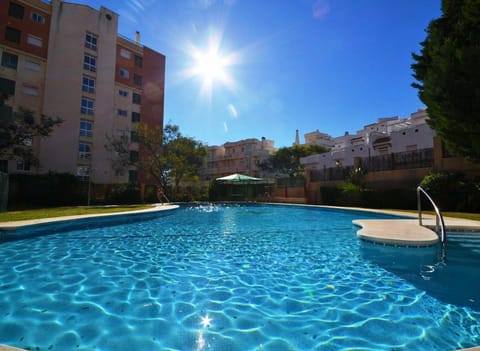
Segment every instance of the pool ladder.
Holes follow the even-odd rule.
[[[429,200],[433,207],[436,214],[436,225],[435,230],[440,239],[441,243],[445,244],[446,240],[446,236],[444,219],[440,211],[436,205],[433,200],[425,190],[421,186],[417,186],[417,204],[419,220],[419,225],[423,226],[422,221],[421,196],[423,193],[428,200]]]

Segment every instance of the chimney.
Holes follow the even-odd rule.
[[[293,145],[300,145],[299,136],[299,131],[297,128],[296,133],[295,140],[295,144]]]
[[[141,32],[137,31],[135,33],[135,43],[138,45],[140,45],[140,33]]]

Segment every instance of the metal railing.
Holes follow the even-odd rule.
[[[429,195],[422,187],[418,186],[417,189],[417,204],[419,219],[419,223],[422,227],[422,221],[421,198],[422,192],[428,200],[429,200],[433,207],[436,214],[436,225],[435,230],[440,239],[442,243],[446,243],[445,225],[443,217],[440,211],[436,205],[433,200]],[[440,229],[440,235],[439,232],[439,227]]]

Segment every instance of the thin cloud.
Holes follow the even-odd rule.
[[[145,9],[144,5],[141,1],[135,0],[131,0],[131,3],[130,1],[129,5],[134,11],[139,12],[144,11]]]
[[[312,14],[315,19],[322,19],[326,17],[330,11],[329,5],[328,4],[326,0],[316,0],[312,6]]]
[[[235,119],[238,118],[238,112],[234,105],[233,104],[229,104],[227,107],[227,108],[229,112],[231,117]]]
[[[206,9],[212,6],[216,1],[217,0],[198,0],[198,4],[203,8]]]
[[[223,124],[224,132],[228,132],[228,126],[226,122],[224,120]]]

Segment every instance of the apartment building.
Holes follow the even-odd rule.
[[[363,129],[358,131],[354,135],[347,132],[343,135],[331,139],[335,142],[329,151],[321,154],[313,155],[301,158],[301,163],[307,169],[321,169],[337,167],[344,167],[353,166],[356,158],[364,158],[395,153],[433,148],[433,140],[435,133],[428,125],[426,121],[428,116],[425,110],[421,109],[404,118],[397,117],[380,118],[374,123],[365,125]],[[328,139],[323,133],[313,132],[314,135],[320,135],[322,140]],[[311,142],[312,138],[304,138]],[[317,142],[316,137],[312,142]],[[312,133],[307,134],[311,137]]]
[[[0,52],[2,59],[0,74],[0,89],[11,96],[7,102],[15,110],[21,107],[33,111],[36,116],[44,115],[61,118],[64,122],[49,137],[33,141],[33,146],[40,162],[39,168],[31,169],[13,161],[8,164],[8,172],[28,171],[42,173],[50,171],[71,173],[94,182],[105,184],[137,180],[137,171],[133,168],[126,170],[115,170],[112,165],[115,154],[105,148],[107,136],[117,137],[122,136],[130,140],[130,156],[137,159],[142,156],[135,139],[135,131],[138,121],[153,126],[163,126],[165,65],[165,56],[141,44],[138,31],[133,41],[118,35],[118,14],[104,7],[97,10],[85,5],[55,0],[48,2],[37,0],[0,0]]]
[[[323,146],[328,148],[332,148],[335,144],[335,142],[333,138],[329,135],[321,132],[317,129],[317,130],[313,132],[307,133],[304,136],[306,146],[307,145],[314,144]]]
[[[257,177],[261,176],[261,171],[258,164],[267,159],[275,150],[273,140],[267,140],[264,136],[260,140],[253,138],[232,142],[228,142],[220,146],[212,146],[208,147],[207,163],[206,167],[202,170],[201,175],[205,180],[210,180],[235,173],[239,173]]]

